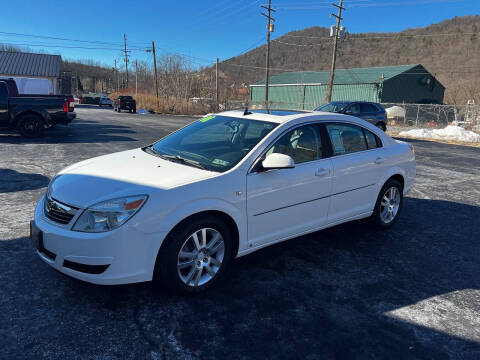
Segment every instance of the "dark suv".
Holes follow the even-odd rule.
[[[363,119],[371,123],[386,132],[387,115],[385,110],[381,104],[372,102],[356,101],[334,101],[316,108],[315,111],[319,111],[345,114],[355,116]]]
[[[123,110],[127,110],[130,112],[136,113],[136,101],[130,96],[119,96],[115,99],[114,106],[114,111],[120,112]]]

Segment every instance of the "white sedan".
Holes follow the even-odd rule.
[[[100,284],[120,284],[160,279],[176,292],[192,293],[204,290],[215,284],[225,273],[233,259],[272,244],[349,221],[368,217],[380,228],[389,228],[399,219],[404,197],[412,187],[416,173],[414,150],[410,144],[395,140],[366,121],[346,115],[319,112],[255,111],[228,111],[203,118],[146,147],[98,157],[71,165],[55,176],[37,206],[31,226],[31,238],[40,258],[60,272],[88,282]]]

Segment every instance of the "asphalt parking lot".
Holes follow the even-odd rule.
[[[58,126],[41,139],[28,140],[9,133],[0,133],[0,233],[0,359],[42,358],[55,359],[185,359],[383,359],[390,358],[427,359],[479,359],[480,353],[480,148],[475,148],[413,140],[417,156],[417,184],[407,198],[400,220],[392,230],[384,232],[373,231],[362,221],[339,226],[272,246],[237,260],[227,280],[207,293],[188,298],[172,295],[149,284],[101,287],[70,279],[56,272],[38,258],[28,239],[28,226],[34,207],[54,174],[67,165],[91,157],[145,145],[194,119],[190,117],[123,114],[91,106],[77,108],[78,118],[68,127]]]

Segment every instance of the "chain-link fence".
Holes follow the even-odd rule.
[[[465,105],[448,105],[426,104],[404,104],[387,103],[382,104],[387,111],[388,117],[387,127],[392,131],[405,131],[411,129],[441,129],[451,125],[456,125],[466,129],[480,133],[480,105],[469,104]]]

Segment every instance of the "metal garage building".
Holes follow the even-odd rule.
[[[332,96],[332,101],[343,100],[371,101],[385,103],[434,103],[439,104],[443,103],[445,87],[419,63],[414,65],[405,65],[367,68],[339,69],[335,70],[335,78]],[[312,109],[324,103],[329,79],[329,71],[314,72],[310,71],[289,72],[269,77],[269,99],[272,108],[283,108]],[[250,98],[253,103],[260,103],[264,101],[265,81],[250,85]]]
[[[41,54],[16,52],[4,51],[0,51],[0,77],[7,78],[14,78],[17,82],[17,86],[22,79],[34,78],[39,79],[45,79],[49,81],[51,85],[51,91],[54,94],[64,93],[61,88],[61,65],[62,63],[61,56],[57,55]]]

